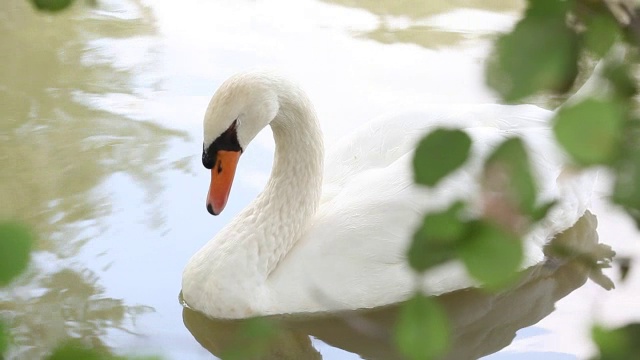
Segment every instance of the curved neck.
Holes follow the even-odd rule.
[[[249,223],[243,221],[236,229],[248,240],[243,246],[257,246],[257,270],[267,276],[272,272],[300,238],[309,219],[315,214],[320,200],[322,184],[324,151],[321,131],[314,111],[311,104],[303,92],[295,88],[288,88],[279,98],[280,106],[278,114],[270,123],[276,146],[271,175],[264,190],[247,210],[238,217],[244,217]]]
[[[307,225],[317,210],[321,196],[324,152],[320,128],[313,108],[306,96],[301,90],[286,84],[275,87],[278,95],[279,111],[271,122],[276,148],[271,176],[263,192],[210,241],[194,255],[188,263],[183,274],[183,293],[188,304],[212,316],[229,317],[245,317],[260,311],[255,309],[253,313],[249,310],[266,301],[265,285],[268,277],[302,237]]]

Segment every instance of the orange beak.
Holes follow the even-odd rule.
[[[214,165],[211,169],[211,181],[209,191],[207,197],[207,209],[210,214],[215,215],[220,214],[226,205],[233,181],[237,165],[241,152],[239,151],[229,151],[219,150],[216,154],[216,161]]]

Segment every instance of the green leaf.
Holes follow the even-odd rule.
[[[7,351],[9,343],[9,335],[8,330],[4,322],[0,321],[0,359],[3,359],[3,354]]]
[[[535,181],[532,175],[528,154],[525,148],[523,141],[519,138],[512,138],[506,140],[495,149],[485,162],[483,178],[483,186],[485,192],[499,193],[504,193],[508,206],[512,207],[514,212],[518,210],[527,214],[531,214],[535,211],[535,207],[537,192]]]
[[[558,141],[577,163],[582,165],[611,164],[618,154],[618,145],[622,138],[625,113],[624,107],[613,101],[588,99],[576,104],[560,109],[555,117],[554,132]]]
[[[541,91],[567,91],[573,83],[578,71],[577,62],[579,50],[577,33],[566,25],[566,2],[554,1],[534,1],[523,19],[519,22],[511,33],[501,36],[496,42],[493,53],[488,62],[486,74],[488,85],[497,91],[506,101],[513,102]]]
[[[25,226],[12,222],[2,222],[0,225],[0,286],[6,286],[16,277],[22,273],[26,268],[29,262],[30,254],[34,241],[32,234]]]
[[[30,0],[36,8],[41,11],[56,12],[68,8],[75,0]]]
[[[234,343],[223,351],[221,358],[227,360],[241,360],[246,359],[261,358],[264,353],[268,350],[270,345],[274,339],[279,334],[280,330],[274,322],[265,318],[252,318],[242,323],[242,325],[238,330],[238,335],[235,339]]]
[[[482,282],[485,287],[491,289],[496,289],[504,286],[515,280],[523,257],[523,250],[521,240],[514,235],[508,233],[497,226],[487,222],[475,221],[470,224],[466,238],[459,250],[460,257],[473,277]]]
[[[112,356],[91,348],[74,339],[75,340],[70,340],[57,347],[51,355],[45,359],[49,360],[103,360],[112,359]]]
[[[466,133],[460,130],[438,129],[429,134],[419,142],[413,161],[415,177],[415,182],[429,186],[434,186],[443,178],[463,164],[467,159],[471,145],[471,139]]]
[[[608,330],[596,325],[592,330],[592,336],[599,350],[600,356],[596,359],[603,360],[617,360],[636,359],[640,353],[640,324],[634,323],[620,328]]]
[[[543,0],[527,0],[527,8],[525,14],[526,17],[558,17],[562,18],[566,17],[567,12],[571,9],[572,4],[571,1]]]
[[[416,270],[422,272],[433,266],[440,264],[452,259],[456,256],[456,248],[457,244],[464,235],[465,231],[465,223],[459,219],[459,214],[464,205],[461,201],[453,204],[450,208],[442,212],[426,214],[421,227],[415,233],[411,244],[408,251],[408,260],[411,267]]]
[[[623,102],[635,96],[638,92],[638,87],[636,79],[632,74],[631,64],[622,62],[624,63],[606,63],[603,73],[604,77],[612,84],[616,94]]]
[[[585,47],[599,56],[602,57],[607,54],[607,53],[620,34],[620,30],[616,21],[611,17],[604,14],[596,13],[588,19],[586,24],[587,28],[584,39],[585,43]]]
[[[640,186],[637,185],[640,184],[640,149],[636,148],[626,149],[621,159],[616,166],[616,174],[612,199],[616,204],[621,205],[636,222],[637,227],[640,229]]]
[[[445,354],[448,349],[450,332],[449,323],[446,313],[442,308],[434,299],[426,297],[420,294],[416,294],[413,298],[407,301],[402,307],[397,320],[394,333],[395,342],[400,352],[408,358],[414,360],[425,360],[438,358]]]

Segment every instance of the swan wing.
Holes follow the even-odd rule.
[[[572,226],[586,210],[590,191],[585,190],[592,179],[581,176],[561,176],[565,173],[563,156],[552,140],[549,123],[552,112],[530,105],[509,106],[501,105],[465,105],[457,107],[434,107],[380,119],[368,124],[332,147],[327,157],[321,206],[306,234],[271,276],[276,293],[287,294],[286,289],[307,294],[285,297],[279,301],[286,307],[298,308],[302,311],[372,307],[402,301],[418,286],[435,295],[478,285],[457,260],[432,269],[424,275],[418,276],[408,266],[405,255],[413,233],[426,213],[442,210],[457,200],[465,200],[476,210],[481,208],[480,176],[484,160],[499,143],[512,136],[522,136],[529,151],[534,174],[539,186],[539,197],[541,201],[560,200],[547,219],[533,229],[525,238],[525,258],[523,269],[544,259],[541,247],[556,234]],[[437,127],[462,128],[473,140],[471,155],[463,167],[446,178],[435,189],[414,184],[412,166],[413,151],[420,138]],[[286,303],[295,300],[303,302],[299,304]]]

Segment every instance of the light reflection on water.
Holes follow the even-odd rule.
[[[202,116],[210,96],[221,82],[235,72],[257,67],[274,67],[299,80],[315,102],[328,144],[371,118],[414,103],[496,102],[495,96],[483,86],[482,65],[494,32],[508,29],[523,6],[522,1],[321,1],[305,0],[240,1],[154,1],[150,8],[134,0],[101,1],[99,10],[79,8],[67,14],[52,17],[33,15],[24,0],[14,0],[1,4],[0,79],[0,166],[0,216],[21,219],[36,227],[41,239],[32,270],[11,289],[0,292],[0,314],[10,319],[18,334],[14,358],[32,358],[66,335],[89,338],[96,345],[138,353],[159,353],[174,359],[204,359],[212,356],[195,342],[182,323],[182,309],[177,301],[182,268],[191,255],[251,200],[263,186],[270,169],[273,144],[268,132],[262,133],[244,155],[230,201],[224,213],[215,219],[205,212],[204,203],[208,179],[199,162]],[[538,324],[520,331],[517,340],[495,358],[526,359],[541,351],[554,352],[570,358],[583,357],[590,352],[586,333],[574,330],[588,324],[594,305],[587,298],[628,308],[635,293],[624,285],[612,296],[589,282],[559,303],[560,309]],[[310,333],[320,339],[311,342],[327,359],[359,358],[351,352],[371,355],[390,350],[346,330],[339,320],[326,320],[290,325],[295,339]],[[528,326],[552,311],[552,303],[583,283],[586,275],[576,270],[573,277],[548,278],[536,284],[547,289],[565,289],[541,298],[547,306],[521,314],[527,321],[505,328],[504,346],[520,326]],[[201,344],[225,343],[214,331],[228,331],[218,323],[206,321],[187,311],[183,318]],[[623,243],[636,235],[608,208],[599,218],[606,235],[624,231]],[[597,306],[614,323],[629,318]],[[490,325],[480,322],[464,329],[480,334]],[[392,310],[371,315],[385,325]],[[345,341],[335,339],[331,329],[342,329]],[[635,246],[622,247],[626,254],[639,254]],[[637,272],[631,272],[629,283],[639,283]],[[57,31],[41,32],[42,23]],[[508,314],[514,325],[522,317]]]
[[[131,302],[121,297],[113,297],[100,278],[115,260],[105,243],[113,240],[108,232],[121,225],[110,221],[112,216],[122,211],[112,201],[111,193],[119,189],[109,189],[103,185],[118,174],[126,174],[130,182],[139,184],[137,191],[146,197],[139,209],[150,208],[146,215],[137,217],[156,228],[162,223],[164,215],[155,202],[155,195],[163,190],[162,172],[179,159],[165,157],[172,141],[185,141],[188,137],[184,131],[164,128],[148,121],[140,121],[91,104],[90,98],[114,94],[135,96],[140,83],[132,67],[119,64],[106,49],[126,39],[146,38],[156,32],[150,9],[137,2],[125,3],[135,11],[135,17],[114,18],[119,4],[105,4],[105,11],[89,11],[80,7],[56,16],[36,14],[25,0],[2,1],[0,12],[3,17],[0,39],[3,66],[0,71],[0,112],[2,116],[0,154],[0,217],[24,221],[37,231],[39,239],[30,270],[10,288],[0,291],[0,314],[10,322],[14,343],[8,358],[36,359],[65,337],[81,337],[97,348],[110,347],[110,331],[130,332],[137,316],[154,311],[146,302]]]

